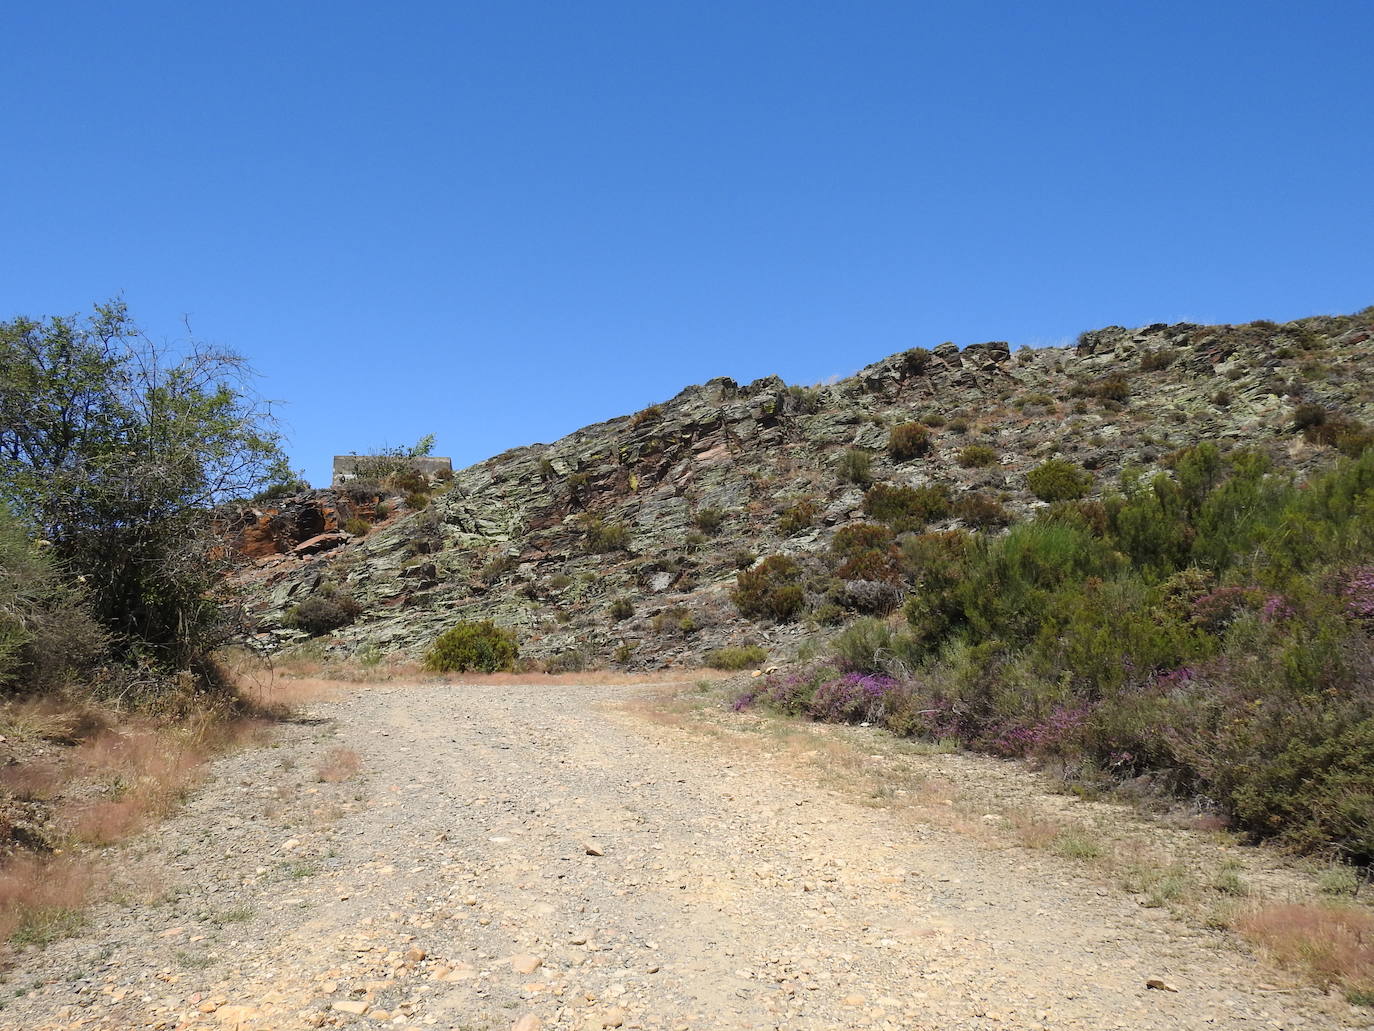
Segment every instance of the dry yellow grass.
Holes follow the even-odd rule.
[[[1234,922],[1238,931],[1285,966],[1299,971],[1323,987],[1338,987],[1353,1000],[1374,1005],[1374,913],[1347,905],[1290,903],[1263,906],[1241,916]]]

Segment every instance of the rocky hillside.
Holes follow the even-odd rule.
[[[899,599],[830,550],[838,528],[876,519],[903,531],[970,527],[990,533],[1046,504],[1054,492],[1027,475],[1051,458],[1067,462],[1089,500],[1116,484],[1123,468],[1163,469],[1174,449],[1204,440],[1262,449],[1302,475],[1361,444],[1374,420],[1374,308],[1355,315],[1234,326],[1156,325],[1134,330],[1112,327],[1083,334],[1075,347],[1010,352],[1002,342],[918,349],[889,357],[836,384],[808,389],[770,377],[745,385],[717,378],[635,414],[584,428],[556,442],[513,449],[435,483],[359,484],[285,499],[241,513],[238,521],[259,644],[268,650],[301,645],[314,635],[325,652],[367,656],[422,652],[437,634],[460,620],[489,618],[517,632],[523,657],[555,670],[614,665],[636,668],[692,662],[723,646],[759,644],[778,658],[857,611],[889,611]],[[799,570],[801,608],[745,619],[730,598],[738,573],[777,553],[793,557]]]

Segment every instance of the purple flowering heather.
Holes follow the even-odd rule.
[[[1353,568],[1348,575],[1342,593],[1346,600],[1348,611],[1357,618],[1363,620],[1374,621],[1374,564]]]

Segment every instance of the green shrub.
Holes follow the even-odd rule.
[[[872,458],[869,452],[858,449],[849,449],[839,459],[837,465],[837,473],[841,481],[855,484],[862,487],[868,487],[872,482]]]
[[[462,622],[446,631],[438,637],[425,657],[425,669],[437,672],[464,672],[472,670],[487,672],[507,671],[513,668],[518,655],[517,641],[513,631],[498,627],[490,619],[477,622]]]
[[[740,571],[736,577],[736,586],[730,595],[742,615],[753,618],[770,618],[780,621],[795,619],[804,606],[804,593],[800,583],[802,572],[800,566],[790,557],[774,554],[755,567]]]
[[[0,691],[37,692],[63,687],[68,677],[86,673],[104,656],[107,640],[91,615],[78,583],[64,583],[49,546],[32,541],[4,504],[0,502]]]
[[[876,673],[885,672],[892,654],[894,634],[886,622],[878,618],[867,616],[856,620],[841,631],[831,640],[831,651],[842,669],[849,672],[866,673]]]
[[[767,657],[767,653],[762,647],[752,645],[737,647],[723,647],[707,653],[703,658],[708,668],[724,670],[739,670],[761,666]]]
[[[964,468],[978,468],[988,466],[998,462],[998,455],[993,448],[978,444],[970,444],[960,450],[957,456],[957,463]]]
[[[1027,474],[1027,486],[1038,499],[1049,502],[1076,500],[1086,496],[1092,488],[1093,480],[1090,473],[1064,460],[1050,458]]]
[[[928,413],[920,416],[920,421],[930,428],[937,429],[944,426],[947,420],[943,414],[937,413]]]
[[[930,485],[916,488],[886,484],[876,484],[866,492],[863,504],[864,510],[870,517],[888,525],[896,532],[920,530],[930,521],[946,518],[950,514],[951,501],[948,487],[942,484]]]
[[[630,547],[630,530],[622,523],[607,523],[598,517],[587,515],[581,521],[581,527],[585,535],[584,539],[586,550],[592,554],[603,554],[619,551],[628,551]]]
[[[793,411],[803,414],[812,414],[818,411],[822,405],[823,393],[822,389],[795,385],[787,387],[787,392],[790,399],[790,407]]]
[[[726,513],[722,510],[717,508],[705,508],[697,511],[692,518],[693,525],[702,532],[709,533],[714,533],[719,530],[724,521]]]
[[[1294,411],[1293,422],[1294,429],[1299,431],[1322,425],[1327,421],[1328,413],[1325,407],[1319,404],[1309,403],[1298,406]]]
[[[430,498],[427,493],[417,491],[406,494],[405,502],[406,506],[413,511],[419,511],[424,509],[429,504]]]
[[[843,527],[836,532],[831,542],[830,551],[834,560],[842,562],[873,550],[886,551],[894,542],[894,534],[890,527],[881,524],[859,523]]]
[[[345,532],[358,537],[364,536],[371,530],[371,524],[360,517],[355,516],[349,518],[344,524],[343,528]]]
[[[1128,379],[1121,373],[1106,376],[1090,384],[1076,384],[1070,391],[1070,396],[1078,398],[1088,397],[1123,405],[1130,397],[1130,387]]]
[[[622,621],[631,617],[634,613],[634,605],[628,597],[620,596],[610,602],[609,611],[611,616],[614,621]]]
[[[551,674],[584,672],[588,667],[588,657],[582,650],[575,648],[566,648],[555,653],[544,661],[544,671]]]
[[[919,422],[908,422],[893,427],[889,432],[887,449],[890,456],[898,462],[908,461],[926,454],[932,449],[929,430]]]
[[[288,609],[282,620],[286,626],[304,631],[312,636],[317,636],[352,624],[362,612],[362,606],[353,598],[332,585],[324,584],[314,594]]]
[[[778,521],[778,530],[785,536],[793,536],[811,527],[819,510],[817,505],[809,499],[803,499],[787,507],[781,514]]]
[[[910,348],[903,353],[903,361],[904,371],[909,375],[918,375],[923,373],[928,369],[932,356],[932,352],[922,347]]]
[[[954,516],[967,525],[983,530],[1007,526],[1014,519],[1001,503],[983,493],[971,492],[960,497],[954,506]]]
[[[738,570],[746,570],[754,564],[758,560],[758,555],[752,551],[744,550],[738,550],[733,552],[730,558],[731,564]]]
[[[961,435],[967,434],[970,429],[970,421],[964,417],[956,417],[947,424],[950,431],[956,434]]]
[[[1149,351],[1142,355],[1139,366],[1142,372],[1160,371],[1169,367],[1174,361],[1174,353],[1161,349],[1159,350]]]

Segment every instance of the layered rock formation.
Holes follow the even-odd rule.
[[[819,562],[837,528],[862,519],[864,487],[837,474],[840,458],[853,449],[871,454],[872,481],[915,487],[943,483],[955,499],[975,495],[1021,519],[1043,504],[1027,489],[1026,472],[1053,456],[1090,470],[1099,495],[1127,465],[1156,469],[1174,449],[1203,440],[1262,448],[1299,474],[1336,459],[1336,450],[1294,432],[1295,411],[1302,405],[1319,407],[1333,418],[1374,423],[1374,309],[1356,315],[1237,326],[1156,325],[1134,330],[1112,327],[1083,334],[1075,346],[1010,353],[1004,342],[914,350],[889,357],[834,385],[798,389],[772,376],[743,386],[721,377],[636,414],[587,427],[558,441],[517,448],[455,473],[419,512],[398,507],[379,520],[378,495],[339,489],[289,499],[275,509],[245,514],[241,535],[260,646],[279,649],[305,637],[283,623],[291,606],[322,590],[347,593],[364,607],[362,618],[321,641],[327,650],[421,653],[437,633],[461,619],[489,618],[518,632],[523,653],[566,669],[582,664],[652,666],[694,661],[723,644],[759,643],[780,655],[821,630],[813,618],[831,601],[845,601]],[[807,569],[808,616],[781,624],[745,620],[729,599],[738,568],[775,552],[799,558]],[[892,426],[920,420],[930,428],[930,450],[909,461],[896,461],[885,451]],[[963,449],[975,443],[993,451],[991,464],[972,465]],[[935,529],[962,525],[953,516],[932,524]]]

